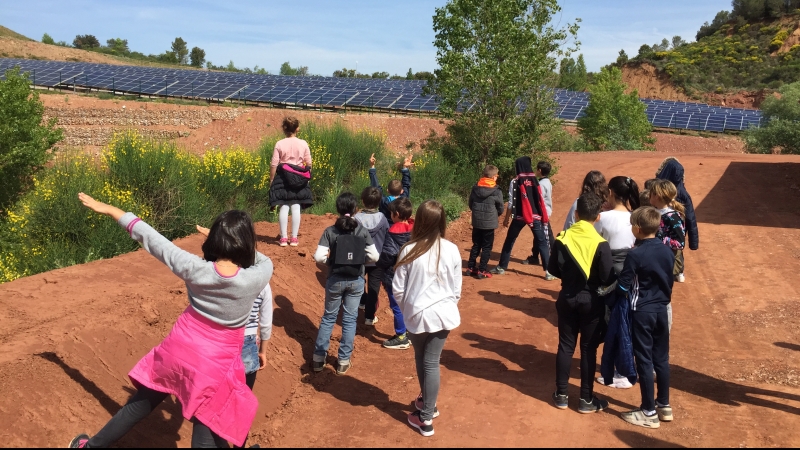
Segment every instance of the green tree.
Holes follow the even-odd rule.
[[[624,49],[621,49],[619,53],[616,62],[617,65],[622,66],[628,63],[629,59],[629,57],[627,53],[626,53]]]
[[[52,37],[47,33],[44,33],[44,34],[41,40],[42,43],[51,45],[55,45],[56,43]]]
[[[204,50],[198,47],[193,47],[190,53],[190,61],[192,66],[197,67],[202,67],[205,61],[206,54]]]
[[[384,79],[389,78],[390,74],[388,72],[382,71],[384,72],[375,72],[370,76],[373,78],[380,79]]]
[[[665,38],[661,41],[660,45],[659,43],[653,45],[652,48],[653,52],[663,52],[669,50],[670,46],[670,42]]]
[[[771,153],[777,148],[784,154],[800,154],[800,128],[798,124],[800,120],[800,81],[782,86],[779,90],[780,98],[771,95],[765,99],[761,106],[764,117],[762,128],[751,129],[745,132],[744,137],[747,151],[751,153]]]
[[[644,44],[639,48],[638,53],[636,59],[639,60],[650,59],[654,57],[654,52],[655,54],[654,48],[646,44]]]
[[[440,100],[440,111],[447,117],[455,119],[448,127],[450,141],[443,149],[446,158],[458,166],[474,171],[489,161],[498,166],[505,179],[513,172],[513,160],[522,155],[535,155],[535,143],[542,135],[560,124],[555,115],[556,104],[553,94],[542,86],[553,85],[558,58],[566,56],[575,48],[568,48],[567,41],[571,38],[577,48],[578,21],[560,28],[552,21],[562,11],[556,0],[450,0],[445,6],[436,9],[433,19],[438,67],[432,84],[433,92]]]
[[[96,37],[92,35],[77,35],[73,41],[73,47],[80,49],[88,49],[100,47],[100,44]]]
[[[5,71],[5,80],[0,80],[0,215],[4,215],[8,208],[32,185],[32,175],[43,168],[52,155],[50,150],[62,137],[62,130],[57,128],[55,118],[43,123],[44,107],[36,91],[30,89],[28,77],[19,73],[19,68]]]
[[[355,69],[351,69],[343,68],[344,69],[334,71],[333,73],[333,77],[353,78],[357,75]]]
[[[128,46],[128,40],[119,38],[115,38],[113,39],[107,39],[107,47],[115,51],[120,54],[124,55],[130,53],[130,50]]]
[[[280,75],[295,76],[308,76],[308,67],[304,66],[292,67],[288,61],[282,64],[280,70]]]
[[[565,58],[561,60],[559,74],[559,80],[558,87],[571,90],[582,91],[586,89],[588,82],[588,74],[582,53],[578,58],[577,62],[572,58]]]
[[[688,43],[680,36],[674,36],[671,41],[672,49],[674,50],[679,48]]]
[[[233,61],[231,59],[226,67],[226,70],[231,71],[238,71]]]
[[[188,56],[189,52],[187,44],[181,37],[176,37],[171,46],[171,51],[175,56],[179,64],[188,64]]]
[[[414,75],[411,68],[409,68],[407,73],[406,75],[406,79],[408,80],[412,80],[414,79]]]
[[[655,141],[651,138],[652,127],[647,118],[645,104],[639,100],[638,93],[635,89],[629,94],[625,94],[626,86],[622,80],[622,73],[618,67],[602,68],[600,73],[595,75],[593,84],[588,88],[591,95],[589,105],[586,110],[586,115],[578,120],[578,128],[580,133],[589,144],[595,148],[602,150],[615,150],[619,149],[632,150],[649,149]]]
[[[725,10],[718,12],[711,24],[705,22],[698,32],[696,36],[696,40],[700,41],[699,40],[705,37],[710,36],[717,32],[720,28],[731,20],[731,13]]]

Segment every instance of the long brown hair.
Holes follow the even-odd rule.
[[[605,202],[608,197],[608,185],[604,176],[600,171],[592,170],[585,175],[582,186],[581,194],[593,193],[599,197]]]
[[[396,269],[405,264],[411,263],[426,253],[437,243],[438,247],[436,268],[438,267],[440,255],[441,247],[440,239],[445,237],[446,227],[446,217],[442,204],[434,200],[428,200],[419,206],[416,213],[411,239],[403,248],[408,246],[414,244],[413,248],[401,259],[396,263],[395,268]]]
[[[671,208],[679,213],[683,219],[685,216],[685,206],[676,200],[677,192],[676,186],[671,181],[659,179],[654,182],[650,190],[651,194],[659,198]]]

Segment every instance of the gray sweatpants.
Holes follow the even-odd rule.
[[[420,417],[423,421],[432,420],[439,391],[440,383],[440,358],[445,342],[450,331],[448,330],[443,330],[433,333],[429,333],[413,334],[409,332],[408,336],[414,348],[417,374],[419,380],[424,406],[421,412]]]

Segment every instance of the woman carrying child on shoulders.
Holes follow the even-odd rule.
[[[415,354],[416,369],[421,391],[415,402],[416,411],[408,416],[408,422],[424,436],[434,435],[432,420],[439,415],[436,405],[440,384],[440,357],[446,340],[451,330],[459,326],[461,321],[457,304],[461,298],[462,278],[461,270],[462,264],[460,252],[456,245],[445,239],[446,217],[442,206],[438,201],[430,200],[421,204],[417,209],[411,239],[402,249],[398,257],[392,287],[395,298],[402,311]]]

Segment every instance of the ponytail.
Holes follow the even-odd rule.
[[[675,199],[673,199],[669,204],[670,208],[676,211],[680,214],[681,218],[685,219],[685,208],[683,204],[679,202]]]
[[[659,179],[652,184],[650,191],[659,198],[671,208],[680,214],[682,218],[685,218],[685,206],[676,200],[677,194],[677,188],[673,183],[667,180]]]
[[[349,233],[355,230],[358,225],[358,221],[352,217],[355,214],[357,206],[357,201],[355,195],[349,192],[344,192],[337,197],[336,202],[337,211],[340,216],[336,221],[334,225],[338,230],[345,233]]]
[[[629,177],[623,176],[618,176],[611,179],[608,185],[609,190],[614,193],[614,196],[625,204],[627,204],[631,211],[640,208],[639,188],[635,181]]]

